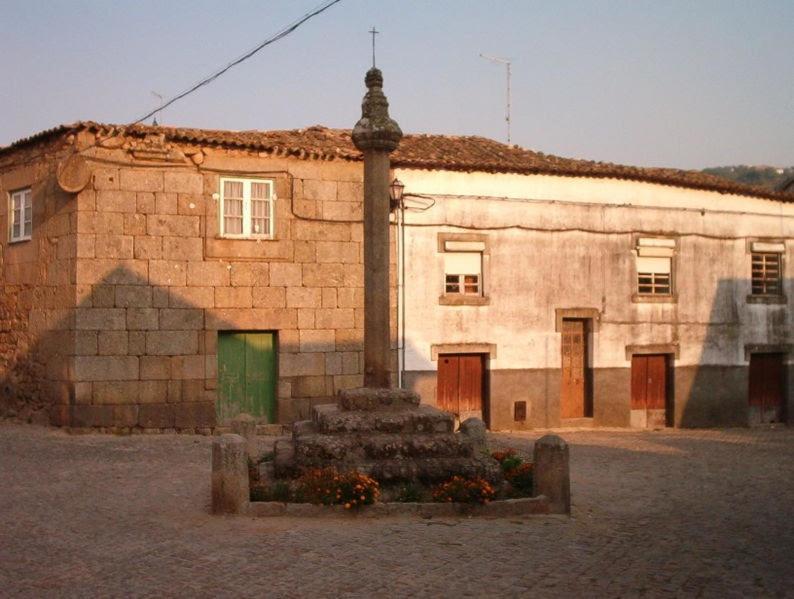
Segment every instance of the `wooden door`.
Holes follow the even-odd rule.
[[[783,422],[785,418],[785,402],[784,353],[755,353],[750,356],[749,381],[749,401],[751,412],[751,423],[764,423]]]
[[[585,417],[586,389],[586,363],[587,357],[585,320],[563,319],[562,324],[562,344],[561,348],[562,360],[561,366],[562,374],[560,403],[560,417],[564,419]]]
[[[441,354],[438,359],[437,396],[437,405],[441,409],[458,415],[462,420],[472,416],[483,417],[484,373],[484,357],[480,354]]]
[[[241,413],[247,413],[265,422],[274,423],[276,418],[276,387],[277,383],[275,334],[269,333],[218,332],[218,399],[216,407],[219,422],[225,422]]]
[[[651,355],[632,355],[631,380],[631,424],[636,427],[644,428],[664,427],[667,423],[667,400],[668,392],[667,369],[667,356],[663,354],[655,354]]]

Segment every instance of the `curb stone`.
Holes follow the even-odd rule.
[[[484,505],[441,503],[379,503],[351,510],[339,505],[328,506],[300,503],[262,502],[251,502],[245,514],[254,517],[276,517],[280,516],[297,517],[354,517],[373,518],[398,515],[409,516],[418,516],[422,518],[471,516],[472,517],[508,517],[541,514],[549,514],[549,503],[546,497],[542,495],[535,497],[492,501]]]

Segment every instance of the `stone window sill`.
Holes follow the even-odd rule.
[[[772,305],[785,304],[787,303],[787,299],[785,295],[748,295],[745,301],[749,304],[763,304]]]
[[[647,295],[634,293],[631,299],[632,303],[667,303],[672,304],[677,303],[677,294],[667,295]]]
[[[487,305],[491,302],[488,296],[481,296],[448,294],[439,296],[439,305],[460,306],[478,306]]]
[[[238,241],[253,241],[257,242],[268,241],[276,241],[276,238],[268,236],[244,236],[222,235],[216,235],[215,239],[221,240]]]

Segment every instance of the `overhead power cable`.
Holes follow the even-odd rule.
[[[181,99],[214,81],[234,67],[240,64],[253,56],[267,46],[285,37],[297,29],[307,21],[325,11],[342,0],[328,0],[315,9],[305,15],[284,28],[277,33],[262,42],[252,49],[214,73],[203,79],[188,89],[175,96],[130,124],[132,125],[140,123],[144,121]]]
[[[130,126],[140,123],[153,116],[167,107],[220,77],[232,68],[248,59],[267,46],[285,37],[299,28],[302,24],[340,2],[342,0],[328,0],[282,29],[221,69],[200,81],[183,92],[163,103],[161,99],[160,106],[136,120],[123,126]],[[31,164],[44,154],[40,153],[21,162],[13,162],[12,165]],[[99,144],[98,138],[86,147],[81,149],[78,153],[83,153]]]

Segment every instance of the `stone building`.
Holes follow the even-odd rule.
[[[409,195],[401,233],[405,307],[400,311],[401,373],[407,385],[461,415],[482,413],[493,429],[595,425],[625,427],[744,425],[783,421],[794,412],[794,380],[792,308],[792,278],[785,276],[794,256],[794,195],[738,185],[696,172],[639,168],[558,158],[480,139],[425,139],[425,147],[407,159],[404,152],[395,172]]]
[[[41,133],[0,150],[0,185],[7,200],[2,213],[10,234],[2,241],[3,299],[2,309],[3,403],[7,411],[47,409],[53,423],[79,427],[208,428],[240,411],[252,412],[264,421],[288,422],[306,415],[313,401],[333,395],[340,388],[361,386],[363,275],[361,239],[362,168],[348,137],[320,128],[297,132],[259,134],[144,127],[119,128],[82,122]]]
[[[0,241],[3,294],[0,311],[0,412],[45,419],[59,425],[113,429],[210,429],[240,411],[253,412],[262,422],[294,422],[341,389],[362,385],[363,289],[362,225],[363,167],[349,132],[316,127],[298,131],[232,132],[141,126],[123,127],[84,122],[48,130],[0,149],[0,213],[9,233]],[[785,390],[782,370],[791,371],[791,287],[782,274],[791,258],[794,206],[784,192],[768,192],[693,173],[623,167],[555,158],[479,138],[407,135],[392,157],[393,172],[406,184],[403,207],[393,215],[392,264],[391,298],[395,382],[419,390],[424,400],[460,412],[483,412],[493,428],[545,426],[592,416],[594,424],[625,426],[664,422],[681,426],[748,423],[751,402],[755,420],[781,418],[786,409],[768,403]],[[659,367],[666,376],[662,387],[647,384]],[[780,388],[769,382],[780,371]]]

